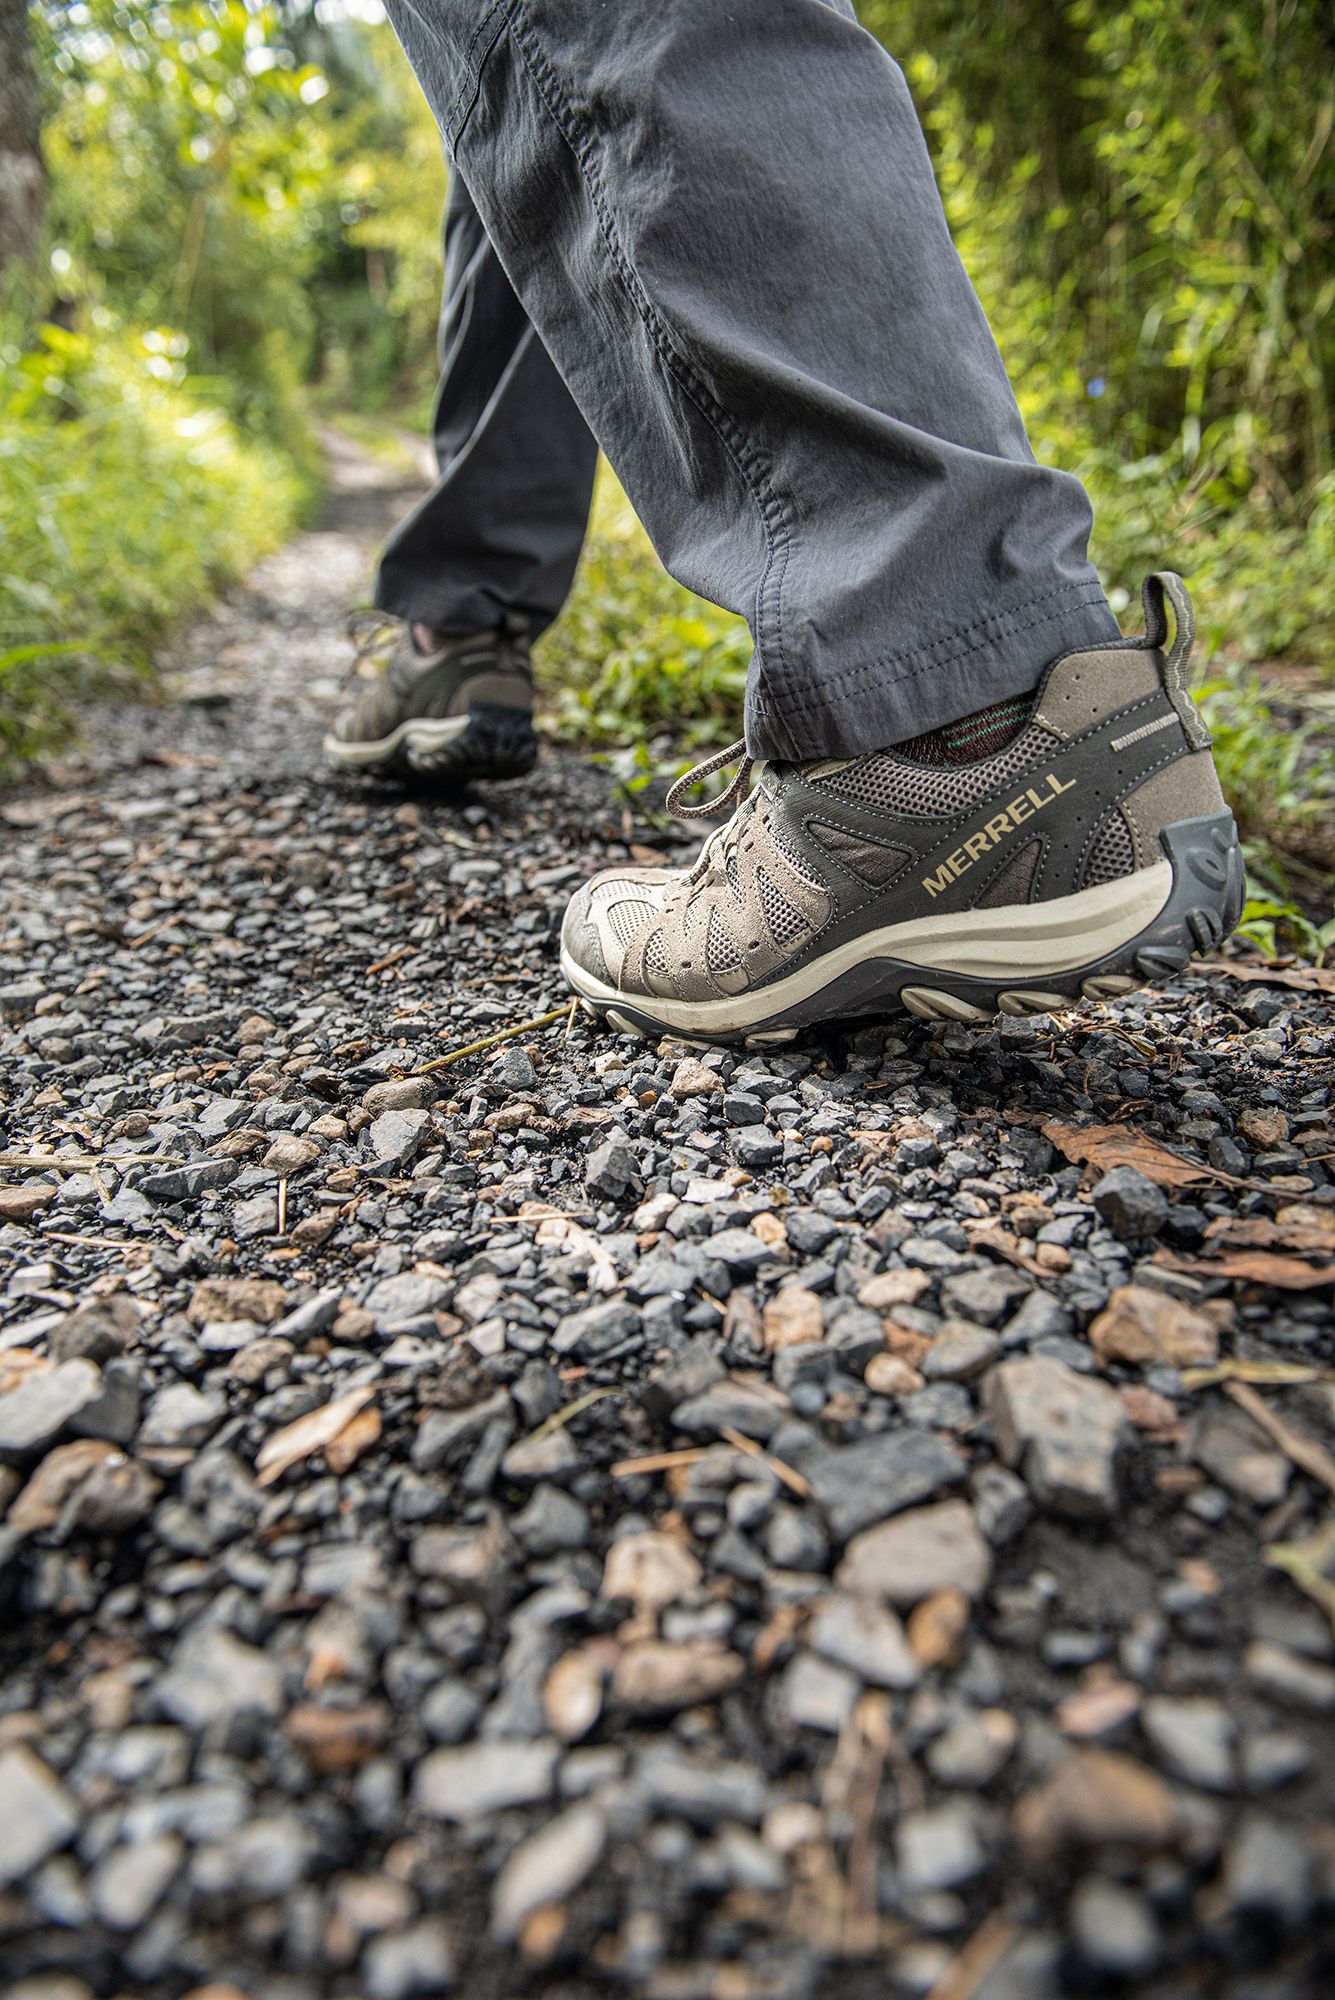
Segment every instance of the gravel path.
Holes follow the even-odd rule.
[[[895,1022],[760,1058],[619,1041],[561,1017],[424,1075],[423,1064],[562,1007],[552,944],[565,894],[592,867],[674,848],[576,757],[552,752],[532,780],[453,803],[327,780],[317,743],[345,656],[340,620],[402,495],[346,446],[327,514],[189,640],[171,708],[96,719],[97,756],[0,805],[0,1147],[0,1981],[17,2000],[272,2000],[635,1996],[635,2000],[1037,2000],[1125,1992],[1152,2000],[1317,2000],[1335,1981],[1335,1154],[1331,993],[1312,978],[1194,974],[1150,998],[986,1031]]]

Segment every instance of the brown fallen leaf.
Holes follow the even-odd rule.
[[[342,1476],[371,1445],[378,1441],[382,1427],[380,1415],[376,1408],[368,1407],[357,1413],[346,1425],[339,1435],[325,1447],[326,1462],[330,1471],[337,1476]]]
[[[1131,1128],[1115,1125],[1068,1126],[1058,1121],[1045,1121],[1041,1128],[1043,1135],[1071,1161],[1088,1164],[1101,1173],[1120,1166],[1129,1166],[1164,1187],[1187,1187],[1203,1181],[1227,1181],[1231,1178],[1184,1158],[1152,1138]]]
[[[271,1485],[288,1469],[316,1451],[321,1451],[338,1439],[345,1429],[376,1395],[375,1385],[366,1384],[349,1390],[318,1409],[282,1428],[266,1441],[256,1459],[257,1485]]]
[[[1306,1290],[1335,1285],[1335,1262],[1315,1266],[1298,1257],[1263,1250],[1234,1252],[1206,1259],[1186,1260],[1164,1250],[1155,1252],[1153,1261],[1162,1268],[1180,1272],[1202,1279],[1229,1278],[1269,1285],[1283,1290]]]
[[[1335,970],[1306,967],[1277,968],[1242,960],[1220,959],[1198,959],[1194,969],[1209,969],[1242,982],[1258,981],[1267,984],[1299,991],[1335,993]]]

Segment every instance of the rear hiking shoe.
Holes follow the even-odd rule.
[[[383,620],[379,628],[395,633],[385,666],[372,685],[341,711],[323,742],[326,756],[343,770],[429,774],[458,783],[473,779],[504,779],[526,774],[536,763],[537,741],[532,722],[532,675],[527,624],[512,617],[493,630],[445,638],[430,652],[417,649],[410,626]]]
[[[1194,623],[1182,580],[1162,571],[1145,583],[1146,637],[1069,654],[1047,669],[1024,722],[1005,746],[973,762],[934,765],[892,748],[848,761],[752,765],[738,744],[675,785],[668,805],[686,819],[741,800],[688,871],[608,870],[574,895],[562,926],[562,972],[592,1010],[619,1030],[711,1041],[785,1042],[809,1024],[903,1007],[923,1018],[965,1022],[1057,1011],[1085,998],[1104,999],[1182,970],[1193,953],[1220,946],[1242,914],[1245,875],[1236,828],[1221,794],[1206,728],[1185,687]],[[682,791],[739,757],[742,765],[724,797],[706,808],[681,805]],[[1169,650],[1166,601],[1177,625]]]

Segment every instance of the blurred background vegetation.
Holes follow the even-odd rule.
[[[144,672],[174,624],[286,534],[319,495],[315,421],[343,410],[401,427],[424,424],[433,377],[443,168],[435,129],[375,0],[36,0],[28,15],[31,86],[23,86],[22,7],[5,0],[0,29],[0,152],[41,139],[42,212],[0,188],[0,760],[12,765],[55,744],[88,689]],[[862,19],[903,64],[927,128],[953,233],[994,324],[1039,454],[1082,474],[1096,503],[1095,561],[1130,624],[1143,571],[1170,563],[1192,582],[1209,659],[1205,689],[1231,794],[1282,905],[1291,880],[1310,893],[1335,866],[1330,730],[1335,717],[1335,478],[1331,454],[1334,18],[1322,0],[861,0]],[[667,738],[684,748],[734,731],[749,648],[742,628],[663,577],[613,481],[604,480],[575,604],[543,646],[554,717],[564,731],[597,747]]]

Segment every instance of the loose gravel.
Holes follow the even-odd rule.
[[[595,867],[679,856],[673,837],[572,754],[549,750],[533,779],[454,802],[326,778],[317,747],[345,655],[339,620],[403,495],[345,446],[328,514],[187,641],[169,707],[96,719],[96,751],[0,804],[6,866],[0,892],[0,1973],[17,2000],[275,2000],[636,1996],[634,2000],[1058,2000],[1078,1994],[1314,2000],[1335,1981],[1335,1197],[1330,994],[1209,973],[1055,1022],[860,1027],[764,1056],[617,1040],[565,1009],[553,946],[565,895]]]

